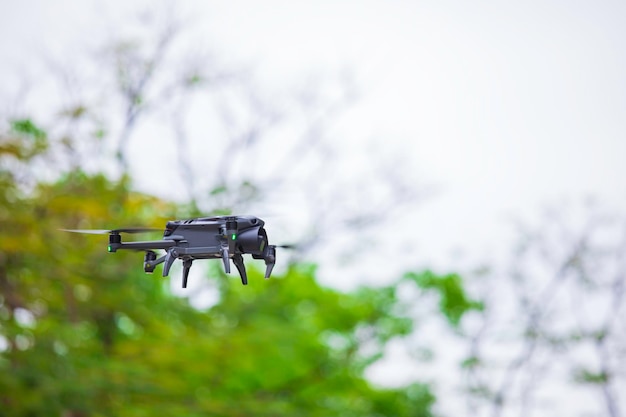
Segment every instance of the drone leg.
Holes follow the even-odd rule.
[[[169,276],[169,272],[172,265],[176,259],[176,256],[173,255],[173,250],[171,249],[167,251],[164,260],[163,273],[163,277]]]
[[[225,273],[230,274],[230,266],[229,255],[229,251],[227,247],[223,247],[221,252],[224,265]]]
[[[266,279],[270,278],[271,274],[272,271],[275,264],[276,256],[276,252],[275,247],[274,245],[271,245],[267,246],[266,251],[264,258],[266,266],[265,279]]]
[[[192,263],[192,259],[184,259],[183,262],[183,277],[182,288],[186,288],[187,286],[187,282],[190,268],[191,268]]]
[[[241,254],[235,254],[233,257],[233,262],[237,268],[241,277],[241,280],[243,285],[247,285],[248,281],[247,280],[247,275],[243,258]]]

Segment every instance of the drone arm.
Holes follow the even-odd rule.
[[[122,242],[109,243],[109,251],[114,252],[119,249],[142,250],[156,250],[161,249],[166,250],[178,244],[178,242],[171,240],[162,240],[158,241],[154,241]]]
[[[166,255],[164,255],[159,258],[152,261],[146,261],[144,267],[148,267],[149,268],[154,269],[154,267],[165,262]]]

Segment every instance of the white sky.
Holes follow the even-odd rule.
[[[441,193],[415,213],[414,233],[423,237],[419,245],[426,262],[449,266],[450,250],[457,248],[476,251],[479,256],[502,246],[506,217],[511,214],[531,216],[546,204],[567,203],[593,195],[613,208],[626,209],[626,1],[579,1],[533,0],[520,2],[431,0],[427,1],[245,1],[178,2],[185,11],[200,8],[195,24],[218,54],[230,60],[254,63],[266,81],[277,84],[319,71],[330,72],[348,69],[355,73],[364,98],[340,121],[340,130],[344,133],[342,146],[360,146],[365,140],[400,149],[414,171],[406,174],[441,187]],[[128,7],[121,2],[28,0],[19,2],[0,0],[0,73],[7,82],[16,71],[27,72],[33,57],[44,51],[61,50],[78,33],[87,38],[100,36],[99,30],[112,30],[110,22],[123,18]],[[94,18],[94,7],[100,19]]]
[[[522,3],[439,1],[328,1],[300,2],[278,1],[201,2],[202,6],[187,1],[179,3],[183,14],[195,9],[193,27],[205,34],[209,46],[231,61],[252,62],[269,82],[277,83],[320,72],[351,70],[357,77],[363,98],[340,122],[344,143],[356,146],[367,140],[399,147],[415,169],[411,174],[438,186],[442,192],[419,212],[426,232],[447,236],[438,249],[467,246],[487,230],[500,226],[505,215],[535,213],[545,204],[594,195],[618,207],[626,207],[625,163],[626,151],[626,2],[526,1]],[[0,72],[27,72],[33,55],[45,51],[64,51],[79,36],[98,37],[115,27],[111,22],[123,21],[131,6],[95,0],[91,2],[47,2],[32,0],[17,2],[0,1]]]
[[[217,3],[210,30],[218,35],[218,49],[255,60],[269,77],[289,77],[315,69],[355,69],[365,97],[343,122],[346,143],[357,144],[364,139],[399,147],[415,169],[408,174],[439,186],[442,192],[415,214],[415,234],[423,235],[418,248],[427,262],[450,269],[450,253],[457,247],[487,257],[493,249],[500,249],[508,227],[505,220],[511,215],[535,217],[546,204],[570,204],[590,195],[613,207],[626,208],[626,18],[626,2],[526,1],[515,4],[492,1],[432,1],[298,2],[271,2]]]

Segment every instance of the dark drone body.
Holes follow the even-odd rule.
[[[163,263],[163,277],[168,276],[171,266],[177,258],[183,261],[183,288],[186,288],[189,271],[193,261],[199,259],[222,259],[226,273],[230,273],[230,259],[234,263],[240,275],[243,284],[247,286],[247,276],[242,254],[249,254],[255,259],[263,259],[266,265],[265,278],[269,278],[276,260],[276,245],[269,245],[267,234],[264,228],[264,221],[254,216],[219,216],[168,221],[163,236],[163,240],[122,242],[121,233],[136,233],[154,230],[142,228],[128,228],[103,231],[81,230],[65,230],[70,232],[89,233],[109,233],[108,252],[115,252],[122,249],[145,250],[144,269],[145,273],[152,273],[157,265]],[[158,258],[155,250],[164,250],[165,254]]]

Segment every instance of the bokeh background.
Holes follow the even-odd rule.
[[[0,3],[0,415],[254,415],[353,415],[358,416],[539,415],[622,416],[626,411],[626,313],[623,306],[626,275],[626,209],[624,120],[626,115],[626,6],[619,2],[528,2],[506,5],[490,1],[297,2],[31,1]],[[163,227],[166,220],[227,213],[258,215],[265,220],[272,244],[294,244],[294,250],[280,252],[273,280],[262,280],[260,264],[247,260],[252,279],[246,288],[211,262],[193,266],[188,289],[180,289],[180,266],[167,278],[142,273],[140,253],[106,253],[106,238],[65,235],[59,228]]]

